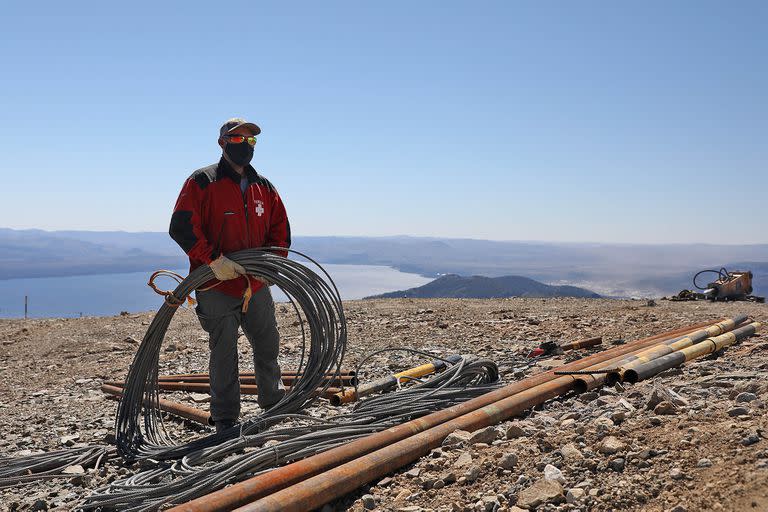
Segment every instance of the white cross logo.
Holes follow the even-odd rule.
[[[258,217],[262,216],[264,212],[263,203],[260,201],[259,200],[256,204],[255,211]]]

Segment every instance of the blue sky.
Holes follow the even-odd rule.
[[[277,186],[285,201],[295,235],[419,235],[513,240],[768,243],[764,202],[768,185],[768,65],[768,2],[450,2],[328,2],[255,3],[19,2],[4,7],[0,25],[0,153],[0,226],[16,228],[165,231],[180,185],[193,170],[218,160],[217,127],[232,115],[247,117],[263,127],[253,164]]]

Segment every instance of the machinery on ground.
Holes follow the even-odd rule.
[[[670,300],[683,301],[694,300],[729,301],[746,300],[758,302],[764,302],[765,298],[752,295],[753,289],[752,285],[753,275],[751,271],[729,271],[724,267],[717,270],[701,270],[693,277],[693,285],[699,291],[683,290]],[[698,285],[697,278],[703,274],[716,274],[718,278],[704,286]]]

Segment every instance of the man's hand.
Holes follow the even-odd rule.
[[[216,278],[221,281],[231,280],[246,274],[246,270],[239,264],[222,255],[210,263],[210,267]]]

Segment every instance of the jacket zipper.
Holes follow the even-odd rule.
[[[248,209],[247,200],[248,192],[250,187],[250,183],[246,188],[242,195],[243,197],[243,206],[245,215],[246,227],[246,241],[247,245],[246,248],[250,248],[250,238],[249,229],[250,231],[249,222]]]

